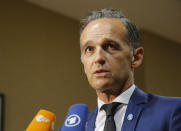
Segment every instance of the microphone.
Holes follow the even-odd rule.
[[[26,130],[27,131],[53,131],[54,129],[55,122],[56,116],[54,115],[55,114],[46,110],[40,110],[34,118]]]
[[[60,131],[85,131],[86,121],[87,119],[88,109],[87,105],[83,104],[74,104],[76,105],[72,105],[69,109],[69,112],[68,113],[65,121],[63,126],[61,126],[63,127],[58,130]]]

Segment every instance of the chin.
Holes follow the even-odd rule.
[[[103,81],[105,82],[102,81],[98,82],[97,80],[97,82],[92,85],[91,85],[94,89],[102,92],[107,90],[111,90],[109,89],[113,87],[110,85],[112,85],[110,81]]]

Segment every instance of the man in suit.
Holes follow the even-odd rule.
[[[141,65],[143,58],[144,50],[139,44],[139,35],[136,26],[119,11],[111,9],[101,9],[101,10],[90,13],[83,21],[80,33],[81,60],[84,66],[84,70],[90,85],[96,91],[98,104],[96,109],[89,113],[87,123],[86,131],[181,131],[181,98],[175,98],[163,97],[151,94],[144,93],[144,92],[134,85],[134,70]]]

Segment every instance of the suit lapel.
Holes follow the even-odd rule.
[[[86,131],[94,131],[95,127],[95,123],[98,110],[98,107],[96,107],[96,109],[88,114],[87,124],[86,127]]]
[[[145,105],[148,101],[148,95],[142,91],[140,89],[136,88],[132,96],[131,97],[129,102],[127,108],[124,119],[123,124],[121,131],[134,131],[136,127],[138,121],[142,111],[143,110]]]

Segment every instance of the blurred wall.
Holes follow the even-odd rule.
[[[12,131],[14,130],[21,131],[25,129],[38,111],[40,109],[47,109],[55,113],[57,117],[56,126],[56,131],[63,122],[70,105],[77,103],[84,103],[89,105],[90,110],[96,106],[96,96],[94,91],[89,86],[86,78],[83,72],[82,66],[80,62],[79,41],[79,22],[61,15],[21,1],[11,2],[2,1],[0,5],[0,85],[0,93],[4,93],[6,97],[5,118],[5,131]],[[142,67],[136,70],[136,84],[141,88],[147,91],[164,95],[168,95],[181,96],[179,85],[179,77],[181,64],[179,60],[181,53],[181,46],[173,42],[143,30],[141,29],[142,43],[145,48],[145,58]]]
[[[181,90],[180,86],[181,76],[180,78],[181,72],[181,59],[180,61],[181,53],[181,44],[175,42],[159,36],[157,35],[144,30],[142,30],[141,32],[140,30],[141,41],[143,45],[145,50],[144,65],[144,75],[146,91],[154,93],[161,95],[172,96],[181,96]]]
[[[8,2],[2,1],[0,5],[0,93],[4,93],[6,97],[5,131],[23,131],[28,125],[40,108],[49,110],[55,113],[57,117],[56,130],[62,123],[66,115],[69,106],[76,103],[85,103],[89,105],[93,108],[96,104],[96,99],[94,91],[88,87],[87,81],[83,73],[82,66],[80,62],[79,43],[79,22],[51,12],[30,4],[19,1],[13,2]]]

